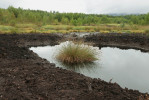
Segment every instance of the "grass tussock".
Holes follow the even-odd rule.
[[[65,45],[63,46],[62,47],[59,52],[57,56],[56,57],[58,60],[66,64],[76,64],[87,63],[92,62],[99,59],[96,58],[96,50],[91,47],[92,46],[85,45],[81,43],[70,42]]]

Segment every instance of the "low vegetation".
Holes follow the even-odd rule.
[[[149,27],[149,26],[138,26],[136,25],[132,27],[129,25],[125,25],[125,27],[123,28],[118,24],[103,24],[96,26],[81,26],[65,25],[47,25],[39,26],[32,24],[16,24],[16,26],[2,25],[0,25],[0,33],[61,33],[66,34],[64,33],[80,32],[92,32],[109,33],[149,33],[148,31]]]
[[[62,46],[62,48],[60,48],[59,52],[56,57],[58,60],[66,64],[76,64],[87,63],[92,62],[99,59],[96,57],[96,52],[97,54],[96,50],[91,47],[92,46],[85,45],[81,43],[78,43],[70,42]]]

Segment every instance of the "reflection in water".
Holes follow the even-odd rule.
[[[67,69],[72,70],[76,72],[79,72],[83,69],[85,69],[89,71],[93,69],[95,69],[95,67],[99,66],[95,63],[86,63],[73,65],[69,65],[61,63],[61,67],[62,66]]]
[[[57,66],[80,73],[93,78],[99,78],[109,82],[110,79],[112,79],[112,82],[117,82],[120,86],[124,87],[122,88],[127,87],[131,89],[136,89],[141,91],[142,92],[149,92],[149,81],[148,77],[149,73],[149,65],[148,58],[149,60],[149,55],[148,53],[144,53],[138,50],[128,49],[130,50],[122,50],[118,48],[114,48],[106,47],[101,48],[101,54],[99,55],[98,56],[100,60],[98,60],[92,63],[77,65],[70,66],[62,64],[62,63],[56,60],[55,55],[57,54],[59,47],[62,47],[59,45],[55,46],[51,46],[39,47],[33,47],[29,49],[32,50],[36,53],[41,57],[46,59],[52,63],[55,63],[56,65]]]

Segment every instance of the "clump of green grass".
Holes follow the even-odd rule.
[[[63,63],[68,64],[77,64],[88,63],[92,62],[99,59],[96,57],[96,52],[97,54],[96,50],[91,47],[92,46],[85,45],[81,43],[78,43],[70,42],[65,45],[63,46],[62,47],[59,52],[57,56],[56,57],[57,59]]]

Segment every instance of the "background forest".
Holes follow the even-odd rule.
[[[149,31],[149,12],[148,14],[134,15],[105,15],[93,14],[73,13],[61,13],[53,11],[49,12],[45,11],[25,9],[19,8],[15,8],[11,6],[6,9],[1,9],[0,7],[0,33],[61,33],[80,32],[98,32],[107,33],[111,32],[115,33],[148,33]]]

